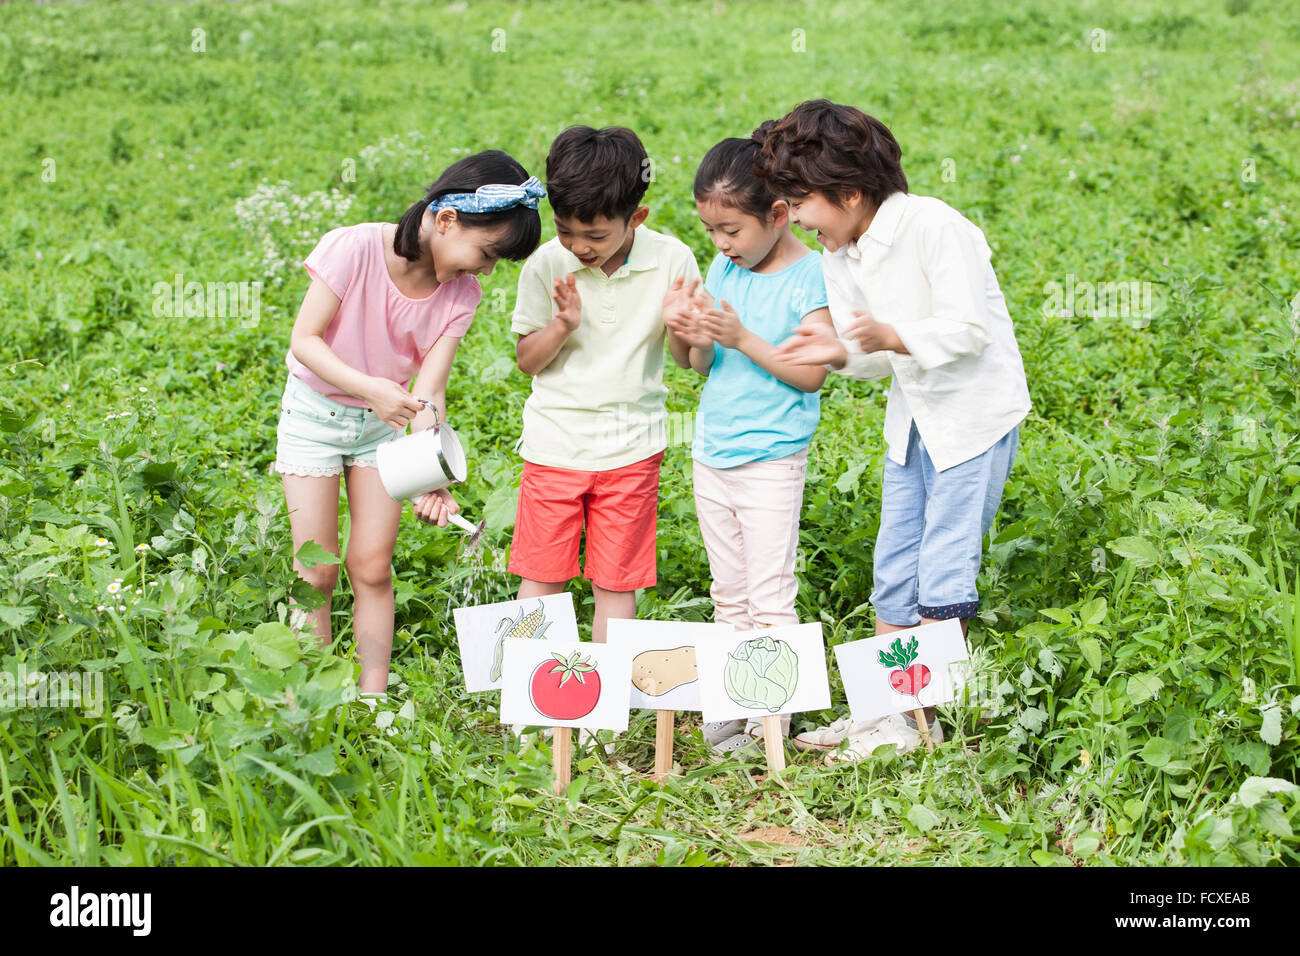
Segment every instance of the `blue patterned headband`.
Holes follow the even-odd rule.
[[[429,209],[435,212],[443,208],[452,208],[464,213],[483,213],[503,210],[519,205],[536,210],[539,198],[546,196],[546,191],[537,177],[531,176],[521,185],[499,184],[489,184],[478,187],[475,192],[446,194],[429,204]]]

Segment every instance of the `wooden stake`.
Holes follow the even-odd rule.
[[[761,720],[763,732],[764,745],[770,773],[778,773],[786,768],[783,734],[781,730],[781,721],[779,716],[763,716]]]
[[[661,782],[667,777],[671,771],[673,760],[675,711],[658,709],[656,719],[655,764],[653,780]]]
[[[553,753],[553,770],[555,778],[554,791],[557,795],[565,795],[571,780],[572,739],[570,727],[558,727],[553,729],[552,747]]]
[[[934,742],[931,738],[927,722],[924,713],[924,709],[919,708],[912,711],[912,714],[917,723],[920,735],[925,742],[928,751],[933,751],[935,746]]]

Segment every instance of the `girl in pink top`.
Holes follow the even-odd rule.
[[[354,629],[362,669],[359,684],[363,697],[382,697],[387,685],[394,623],[391,563],[402,506],[387,495],[375,469],[375,447],[406,429],[420,430],[445,419],[446,384],[459,341],[468,328],[482,292],[475,275],[489,275],[500,258],[522,261],[537,247],[541,232],[536,200],[545,193],[538,181],[504,151],[484,151],[451,165],[397,223],[365,223],[329,231],[303,263],[312,279],[292,331],[286,363],[289,371],[277,434],[276,470],[282,474],[296,554],[309,539],[338,556],[339,475],[344,476],[352,526],[345,563],[355,596]],[[337,580],[337,565],[304,566],[294,558],[295,571],[325,597],[325,604],[309,615],[321,645],[331,641],[329,600]],[[421,520],[442,526],[459,507],[445,490],[424,497],[414,511]]]

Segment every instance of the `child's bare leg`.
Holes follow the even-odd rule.
[[[922,618],[918,625],[912,625],[907,627],[894,625],[877,619],[875,632],[877,636],[906,629],[913,626],[919,626],[938,623],[938,619],[930,619]],[[933,721],[935,716],[935,707],[926,707],[925,712],[925,717],[927,724]],[[964,638],[968,630],[968,619],[960,619]]]
[[[338,555],[338,520],[339,476],[317,477],[284,474],[283,479],[295,555],[306,541],[312,540],[334,555]],[[314,568],[306,568],[294,557],[293,566],[299,576],[325,597],[325,604],[308,614],[311,628],[321,646],[328,646],[331,640],[330,600],[338,579],[338,565],[317,564]]]
[[[346,468],[346,483],[351,521],[346,557],[348,575],[354,591],[354,633],[362,669],[358,685],[361,693],[383,693],[387,687],[394,629],[394,599],[392,579],[392,557],[400,521],[401,503],[394,501],[383,488],[376,468],[352,465]]]
[[[547,596],[560,593],[564,591],[567,581],[551,582],[541,582],[521,577],[520,587],[517,596],[517,600],[523,600],[538,597]]]
[[[636,618],[636,591],[611,591],[592,584],[595,601],[595,607],[592,632],[593,642],[604,643],[606,640],[608,620],[612,618]]]

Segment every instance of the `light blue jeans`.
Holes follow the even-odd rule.
[[[933,619],[974,617],[978,612],[977,578],[982,556],[982,541],[997,511],[1018,445],[1018,425],[981,455],[941,472],[936,470],[913,421],[904,466],[886,458],[882,487],[881,521],[874,554],[874,589],[869,599],[879,620],[897,626],[915,626],[924,618]]]

